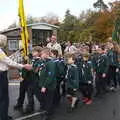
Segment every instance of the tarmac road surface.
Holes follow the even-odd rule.
[[[105,95],[99,98],[95,98],[93,103],[90,105],[79,104],[77,108],[71,113],[66,112],[66,107],[65,102],[61,102],[61,103],[57,109],[56,108],[55,114],[53,118],[53,120],[120,120],[120,91],[116,91],[118,92],[112,92],[108,93]],[[13,116],[14,119],[18,118],[23,117],[23,115],[17,111],[15,111],[14,112],[13,107],[16,103],[17,97],[18,97],[19,89],[19,83],[17,82],[15,83],[10,83],[9,88],[10,101],[9,112],[10,115]],[[35,100],[35,110],[37,111],[39,108],[39,104],[37,100]],[[39,114],[36,118],[28,119],[26,120],[41,120]],[[27,104],[27,99],[25,99],[25,107]]]

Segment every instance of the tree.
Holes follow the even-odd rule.
[[[120,44],[120,2],[118,1],[116,2],[114,2],[111,4],[114,12],[116,15],[115,23],[114,26],[114,30],[112,34],[112,39],[118,43]]]
[[[105,10],[109,7],[103,2],[105,1],[102,0],[98,0],[97,2],[93,4],[94,7],[99,9],[100,11]]]
[[[65,14],[65,19],[64,19],[62,24],[60,25],[60,29],[59,34],[60,34],[59,38],[60,40],[65,41],[69,40],[76,41],[76,37],[75,39],[76,35],[75,35],[77,27],[79,27],[78,24],[79,21],[78,21],[77,17],[71,14],[70,11],[71,10],[67,10]]]
[[[9,29],[17,27],[16,22],[13,22],[12,24],[8,26],[8,30]]]

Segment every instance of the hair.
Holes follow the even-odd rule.
[[[50,49],[46,47],[44,48],[42,48],[41,53],[51,54],[50,53]]]
[[[72,46],[73,44],[73,42],[71,41],[69,41]]]
[[[38,46],[35,46],[33,49],[33,51],[39,52],[39,54],[42,50],[42,47]]]
[[[104,50],[105,50],[105,45],[101,45],[101,49]]]
[[[65,54],[64,57],[65,59],[72,58],[74,60],[76,60],[76,55],[72,53],[69,52]]]
[[[4,35],[0,34],[0,47],[5,47],[7,44],[7,37]]]
[[[84,57],[87,58],[91,57],[90,56],[90,54],[89,53],[85,53],[81,55]]]
[[[57,57],[58,57],[58,50],[52,49],[51,52],[52,53]]]
[[[118,43],[114,41],[113,41],[109,43],[113,44],[113,50],[119,54],[120,54],[120,47]]]

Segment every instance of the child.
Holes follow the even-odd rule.
[[[74,54],[68,53],[65,55],[65,59],[68,65],[67,74],[66,73],[67,83],[67,97],[69,104],[70,102],[70,107],[71,109],[75,108],[76,103],[78,99],[77,96],[77,91],[79,87],[79,78],[78,69],[76,65],[75,64],[75,59],[76,59]]]
[[[43,50],[41,52],[41,58],[44,62],[43,61],[43,66],[39,71],[39,83],[38,83],[40,90],[41,98],[41,102],[42,108],[45,112],[46,110],[46,117],[45,115],[46,119],[45,117],[46,120],[50,119],[51,115],[53,114],[54,106],[53,102],[55,91],[57,85],[56,74],[56,63],[54,62],[50,59],[49,60],[50,54],[50,50],[47,48],[43,48]]]
[[[15,110],[22,110],[24,102],[25,96],[26,91],[28,96],[28,104],[26,110],[25,114],[26,113],[30,113],[33,112],[34,108],[34,100],[33,96],[34,92],[34,85],[35,79],[34,81],[35,77],[34,70],[31,70],[29,71],[25,69],[22,69],[22,77],[23,79],[20,83],[20,88],[19,95],[17,103],[14,107]],[[29,58],[29,62],[33,64],[34,63],[36,63],[36,61],[39,57],[39,52],[40,54],[41,47],[38,46],[34,47],[34,48],[32,52],[32,57]],[[27,62],[26,60],[25,62]],[[33,66],[34,68],[34,65]]]
[[[95,73],[96,71],[96,89],[97,91],[96,96],[98,96],[106,92],[107,88],[107,76],[109,65],[108,56],[107,58],[106,49],[105,51],[104,47],[102,47],[98,49],[99,57],[98,57],[96,66],[95,71],[96,69]]]
[[[60,101],[61,96],[63,95],[65,90],[64,91],[65,85],[65,80],[64,82],[65,78],[66,70],[66,65],[64,64],[64,60],[60,58],[58,58],[58,51],[56,50],[51,50],[50,54],[51,52],[51,57],[54,63],[55,61],[56,65],[56,69],[57,71],[56,72],[57,84],[55,92],[55,96],[54,101],[55,99],[54,104],[57,105],[58,105]]]
[[[83,102],[88,105],[89,104],[93,103],[92,102],[92,98],[93,86],[92,87],[93,80],[92,73],[91,62],[89,60],[89,53],[85,53],[84,55],[83,53],[83,60],[84,60],[81,68],[82,72],[82,77],[81,77],[79,82],[80,88],[81,93],[82,91],[83,97]]]

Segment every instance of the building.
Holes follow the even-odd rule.
[[[35,24],[31,24],[26,27],[28,27],[29,39],[29,40],[32,44],[33,45],[41,45],[41,43],[44,44],[42,43],[46,43],[47,38],[50,37],[51,37],[52,34],[56,34],[57,36],[57,30],[60,28],[57,26],[45,23],[37,23]],[[6,35],[8,40],[8,44],[7,48],[8,52],[8,55],[12,55],[11,54],[13,55],[13,53],[21,48],[22,42],[20,32],[21,34],[21,29],[20,27],[16,27],[16,28],[9,29],[1,32],[0,33]],[[9,73],[8,77],[10,78],[8,79],[18,79],[19,77],[19,71],[13,68],[11,68],[8,73]],[[20,60],[21,58],[22,57],[17,54],[18,55],[14,57],[16,57],[15,60],[16,58],[19,62],[19,58]]]
[[[56,34],[57,34],[57,30],[60,28],[57,26],[46,23],[36,23],[34,24],[30,24],[28,25],[29,41],[33,42],[32,43],[32,45],[40,45],[44,43],[46,43],[47,38],[51,36],[53,33]],[[21,44],[22,42],[20,34],[21,30],[20,27],[16,27],[16,28],[9,29],[2,32],[0,33],[6,35],[8,39],[8,50],[11,51],[15,51],[21,48]]]

